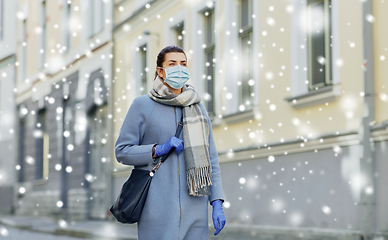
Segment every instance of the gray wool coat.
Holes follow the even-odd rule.
[[[178,154],[174,151],[160,167],[153,177],[141,218],[138,223],[138,240],[151,240],[155,239],[166,240],[195,240],[208,239],[208,203],[217,199],[224,199],[221,180],[221,174],[218,160],[218,156],[212,133],[210,119],[204,106],[199,103],[202,110],[206,115],[209,125],[209,148],[212,171],[212,179],[213,185],[210,186],[211,196],[193,197],[188,194],[184,156],[183,151]],[[175,134],[178,123],[182,115],[182,108],[162,104],[150,99],[148,94],[135,98],[129,109],[119,133],[115,146],[115,153],[118,162],[127,165],[132,165],[136,168],[151,170],[155,164],[152,157],[152,147],[156,144],[164,144]],[[179,138],[182,139],[182,132]]]

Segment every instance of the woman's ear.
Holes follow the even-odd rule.
[[[162,68],[158,67],[157,68],[157,72],[159,77],[164,80],[165,76],[164,75],[164,70]]]

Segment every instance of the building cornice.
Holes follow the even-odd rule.
[[[151,0],[144,5],[135,11],[127,18],[113,27],[113,32],[114,32],[121,27],[126,23],[130,21],[135,18],[145,10],[147,9],[146,6],[147,4],[151,4],[150,5],[154,3],[159,0]],[[120,5],[126,1],[127,0],[124,0],[114,5],[115,9],[118,5]]]
[[[297,153],[322,150],[327,149],[332,149],[337,146],[342,147],[356,145],[360,145],[360,139],[358,129],[346,131],[341,133],[337,132],[319,135],[313,138],[308,138],[310,139],[303,138],[291,140],[287,140],[283,142],[275,142],[258,145],[254,145],[242,148],[238,148],[227,151],[218,152],[220,163],[232,162],[262,158],[265,158],[271,155],[273,156],[286,155]],[[372,137],[374,142],[384,141],[388,141],[388,121],[385,121],[377,127],[372,127]]]
[[[74,72],[75,69],[70,67],[73,66],[78,62],[87,58],[87,54],[83,54],[78,58],[73,61],[66,66],[65,70],[60,70],[54,73],[52,73],[44,72],[46,78],[51,79],[57,78],[54,82],[58,81],[61,79],[62,75],[68,75]],[[17,104],[19,104],[32,96],[32,90],[37,83],[43,80],[39,78],[38,74],[37,74],[32,78],[31,79],[31,83],[32,83],[29,88],[27,88],[22,92],[18,92],[16,96],[15,95],[16,103]],[[108,41],[103,43],[92,49],[91,50],[92,54],[103,48],[111,43],[112,43],[112,41]],[[52,80],[48,82],[52,83]]]
[[[3,65],[5,65],[9,63],[14,63],[16,60],[16,54],[11,54],[1,59],[0,60],[0,68],[3,68]]]

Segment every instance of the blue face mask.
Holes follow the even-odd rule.
[[[165,70],[166,76],[165,81],[170,87],[174,89],[178,89],[182,88],[185,83],[189,80],[190,76],[189,72],[187,68],[180,65],[176,65],[178,66],[175,66],[167,68],[161,68]]]

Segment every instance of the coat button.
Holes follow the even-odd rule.
[[[154,176],[154,173],[152,171],[148,174],[152,177]]]

